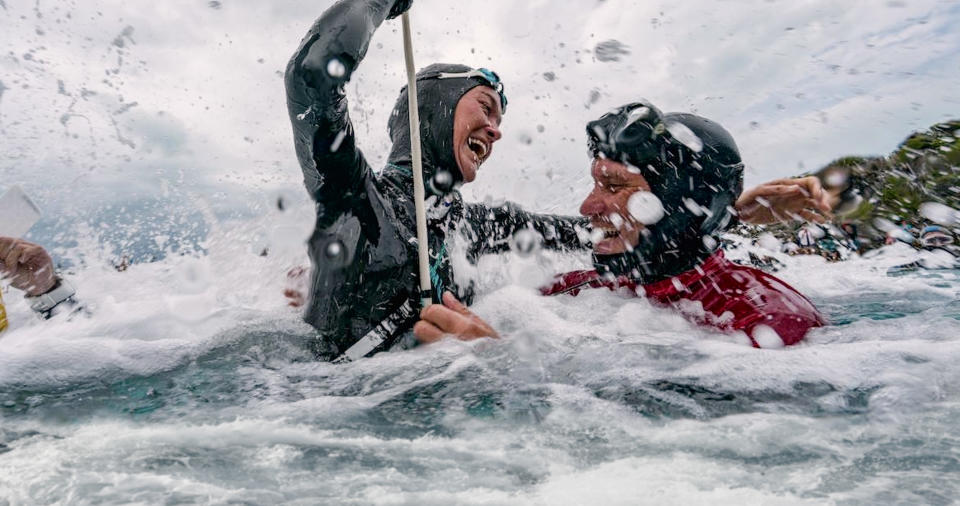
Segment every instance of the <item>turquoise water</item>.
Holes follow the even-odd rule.
[[[957,428],[960,332],[956,299],[958,272],[920,273],[889,279],[879,259],[827,265],[812,259],[790,259],[782,277],[808,293],[836,324],[816,331],[805,344],[785,350],[754,350],[727,336],[694,326],[670,311],[596,291],[577,298],[543,298],[516,284],[491,291],[476,309],[504,332],[504,340],[466,344],[453,341],[340,366],[313,362],[305,344],[310,332],[269,288],[246,302],[227,290],[235,281],[213,258],[176,261],[137,267],[125,274],[97,273],[108,286],[145,285],[127,301],[110,297],[108,288],[88,294],[97,311],[80,320],[24,323],[0,341],[0,495],[8,504],[317,504],[581,504],[586,503],[951,504],[958,493],[960,433]],[[152,284],[195,288],[213,279],[214,288],[159,301],[150,292]],[[270,261],[249,254],[241,257],[244,269],[270,271]],[[23,308],[14,302],[11,313],[22,323]],[[184,318],[181,303],[201,311]]]

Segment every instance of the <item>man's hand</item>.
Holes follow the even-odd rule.
[[[749,189],[742,194],[735,204],[742,222],[760,225],[796,220],[823,223],[832,217],[831,195],[823,189],[818,178],[811,176],[800,178],[774,180]]]
[[[51,290],[57,284],[52,260],[48,253],[40,246],[23,240],[7,237],[0,237],[0,277],[8,279],[14,288],[24,291],[27,296],[38,296]]]
[[[421,320],[414,325],[414,334],[421,343],[430,343],[435,342],[448,335],[466,341],[486,337],[500,338],[490,325],[474,314],[450,293],[446,291],[443,295],[443,304],[434,304],[420,311]]]

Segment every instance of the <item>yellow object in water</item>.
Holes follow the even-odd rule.
[[[0,295],[0,334],[7,328],[8,324],[5,308],[3,302],[2,295]]]

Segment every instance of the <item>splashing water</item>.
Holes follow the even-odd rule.
[[[627,203],[628,211],[633,218],[646,225],[652,225],[660,221],[664,216],[665,211],[659,198],[651,192],[639,191],[630,196]]]
[[[512,239],[512,250],[522,257],[528,257],[537,254],[541,249],[543,241],[543,237],[537,232],[531,229],[521,229],[515,233]]]
[[[503,334],[503,340],[463,343],[453,341],[342,365],[313,362],[309,349],[311,331],[279,297],[283,273],[291,259],[219,247],[206,256],[135,265],[123,273],[88,268],[76,276],[92,315],[72,320],[32,321],[23,301],[10,301],[15,326],[0,342],[0,495],[14,502],[54,502],[70,496],[100,501],[267,502],[428,502],[496,504],[576,504],[595,499],[598,482],[607,501],[633,504],[643,491],[656,490],[672,500],[812,503],[945,502],[960,491],[952,477],[960,466],[953,430],[958,402],[956,362],[960,357],[959,273],[953,270],[888,279],[884,268],[903,261],[904,250],[891,249],[876,258],[829,265],[814,257],[784,257],[783,279],[811,296],[835,325],[815,331],[804,344],[783,350],[755,350],[732,337],[691,324],[676,312],[598,289],[573,297],[541,297],[528,288],[510,286],[488,293],[474,309]],[[192,300],[169,306],[157,295],[172,288]],[[185,308],[202,306],[203,311],[186,315]],[[265,285],[250,291],[250,279]]]

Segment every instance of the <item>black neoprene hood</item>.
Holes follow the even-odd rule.
[[[635,102],[619,108],[586,125],[591,152],[594,156],[603,156],[629,165],[639,170],[661,202],[665,216],[657,222],[645,227],[639,241],[632,251],[614,255],[594,255],[595,267],[602,272],[631,276],[645,284],[663,280],[694,268],[719,248],[718,234],[727,229],[734,221],[734,205],[742,190],[743,166],[738,149],[731,135],[720,124],[694,114],[674,113],[665,114],[647,102]]]
[[[427,66],[417,73],[417,93],[419,105],[424,173],[424,180],[428,182],[428,190],[437,174],[444,171],[451,175],[453,186],[463,181],[463,176],[456,161],[454,141],[454,116],[457,104],[462,97],[473,88],[483,85],[490,86],[482,77],[447,78],[441,79],[435,78],[442,73],[457,74],[475,70],[466,65],[438,63]],[[393,146],[388,162],[395,165],[410,166],[412,162],[408,110],[408,93],[406,85],[401,91],[389,120],[389,130]]]

